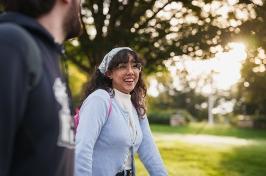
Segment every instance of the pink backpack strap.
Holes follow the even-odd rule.
[[[76,108],[74,118],[74,126],[75,132],[76,134],[76,130],[79,123],[79,113],[80,109],[78,108]]]
[[[79,114],[80,109],[78,107],[75,111],[74,119],[74,123],[75,131],[75,133],[78,126],[79,122],[80,119]],[[106,117],[109,117],[112,110],[112,98],[110,98],[109,103],[108,116]]]
[[[111,97],[109,101],[109,105],[108,116],[106,117],[109,117],[112,110],[112,99]]]

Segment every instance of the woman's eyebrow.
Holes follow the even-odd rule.
[[[130,61],[127,62],[134,63],[140,63],[136,60],[134,59]]]

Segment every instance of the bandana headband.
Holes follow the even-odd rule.
[[[105,55],[101,63],[98,68],[99,69],[101,73],[105,74],[108,69],[110,62],[117,53],[122,50],[125,49],[132,51],[134,51],[131,48],[127,47],[117,47],[119,48],[115,48],[113,49]]]

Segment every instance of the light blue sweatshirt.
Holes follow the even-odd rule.
[[[123,169],[123,165],[129,149],[132,145],[134,153],[137,152],[141,160],[151,176],[166,176],[167,174],[166,170],[163,165],[159,152],[153,140],[147,117],[139,119],[136,110],[134,110],[135,117],[134,117],[137,133],[137,139],[133,145],[130,136],[130,130],[128,126],[128,122],[129,118],[127,112],[123,110],[117,101],[113,98],[110,99],[110,96],[106,90],[98,89],[87,97],[82,106],[79,113],[80,119],[76,135],[75,172],[75,176],[115,176],[115,174]],[[110,106],[111,101],[111,112],[108,117],[108,113]]]

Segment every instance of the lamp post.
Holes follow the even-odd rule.
[[[214,85],[213,78],[214,74],[217,74],[217,72],[212,69],[209,75],[209,79],[210,91],[208,98],[208,123],[209,125],[213,125],[214,123],[214,119],[212,109],[213,111],[214,101]]]
[[[208,123],[209,125],[213,125],[214,124],[213,115],[212,111],[214,102],[214,98],[211,92],[210,95],[208,97]]]

